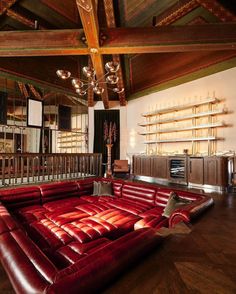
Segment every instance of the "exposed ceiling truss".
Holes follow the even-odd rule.
[[[220,1],[206,0],[182,0],[176,1],[174,5],[168,8],[154,19],[154,27],[116,27],[115,14],[112,0],[103,0],[107,27],[100,28],[98,18],[98,0],[76,0],[76,2],[83,28],[81,29],[67,29],[49,30],[44,26],[40,24],[35,31],[0,31],[0,57],[9,57],[50,56],[63,56],[80,55],[89,56],[89,63],[94,67],[98,79],[105,83],[105,91],[101,96],[105,109],[109,109],[109,96],[104,77],[104,55],[112,55],[112,59],[122,64],[120,54],[138,54],[176,52],[211,51],[236,50],[236,18],[235,14],[222,5]],[[35,29],[35,20],[22,14],[13,8],[17,1],[3,0],[0,3],[0,15],[5,15],[21,23],[30,28]],[[205,23],[205,19],[199,16],[191,20],[188,24],[179,26],[169,26],[193,11],[199,7],[203,7],[207,11],[219,19],[220,23]],[[94,106],[94,95],[91,89],[88,90],[88,106]],[[121,68],[117,74],[119,78],[119,88],[124,88],[124,80]],[[127,104],[125,92],[119,94],[119,101],[122,106]]]

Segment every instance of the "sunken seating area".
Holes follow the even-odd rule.
[[[175,191],[179,197],[185,200],[186,204],[176,209],[167,217],[162,215],[173,190],[152,185],[134,183],[120,180],[97,178],[83,180],[45,184],[38,186],[1,190],[0,195],[0,259],[10,279],[15,291],[19,293],[88,293],[97,292],[133,263],[139,260],[142,256],[158,246],[163,237],[157,231],[162,227],[171,227],[181,221],[188,222],[212,204],[213,200],[208,196],[181,191]],[[107,185],[111,190],[111,194],[102,192],[97,196],[93,196],[94,188],[94,181],[102,186]]]

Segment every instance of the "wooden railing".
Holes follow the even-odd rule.
[[[74,154],[62,153],[58,154],[26,153],[0,153],[0,186],[8,186],[49,181],[53,181],[67,179],[81,178],[91,176],[101,176],[102,170],[102,154],[94,153],[96,154],[84,153]]]

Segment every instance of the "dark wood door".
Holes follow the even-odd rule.
[[[151,174],[152,177],[155,177],[163,179],[167,179],[167,175],[168,175],[167,171],[168,163],[168,158],[163,156],[154,156],[156,157],[152,157]]]
[[[188,177],[188,181],[191,183],[199,184],[203,184],[204,182],[204,162],[202,157],[190,157],[189,160]]]

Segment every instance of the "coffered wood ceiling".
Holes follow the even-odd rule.
[[[55,73],[58,68],[72,71],[73,76],[81,76],[81,67],[91,63],[96,70],[97,78],[103,79],[104,71],[104,63],[109,60],[118,61],[121,65],[121,69],[118,73],[119,79],[119,86],[125,88],[125,92],[118,95],[105,90],[101,97],[94,95],[90,90],[87,98],[89,106],[93,106],[95,101],[101,99],[105,108],[109,109],[109,100],[119,100],[121,105],[126,105],[128,100],[148,92],[157,90],[236,65],[236,6],[234,0],[139,0],[121,0],[117,1],[107,0],[41,0],[37,1],[27,0],[1,0],[0,5],[0,75],[47,88],[55,93],[59,91],[76,96],[69,81],[62,81],[58,79]]]

